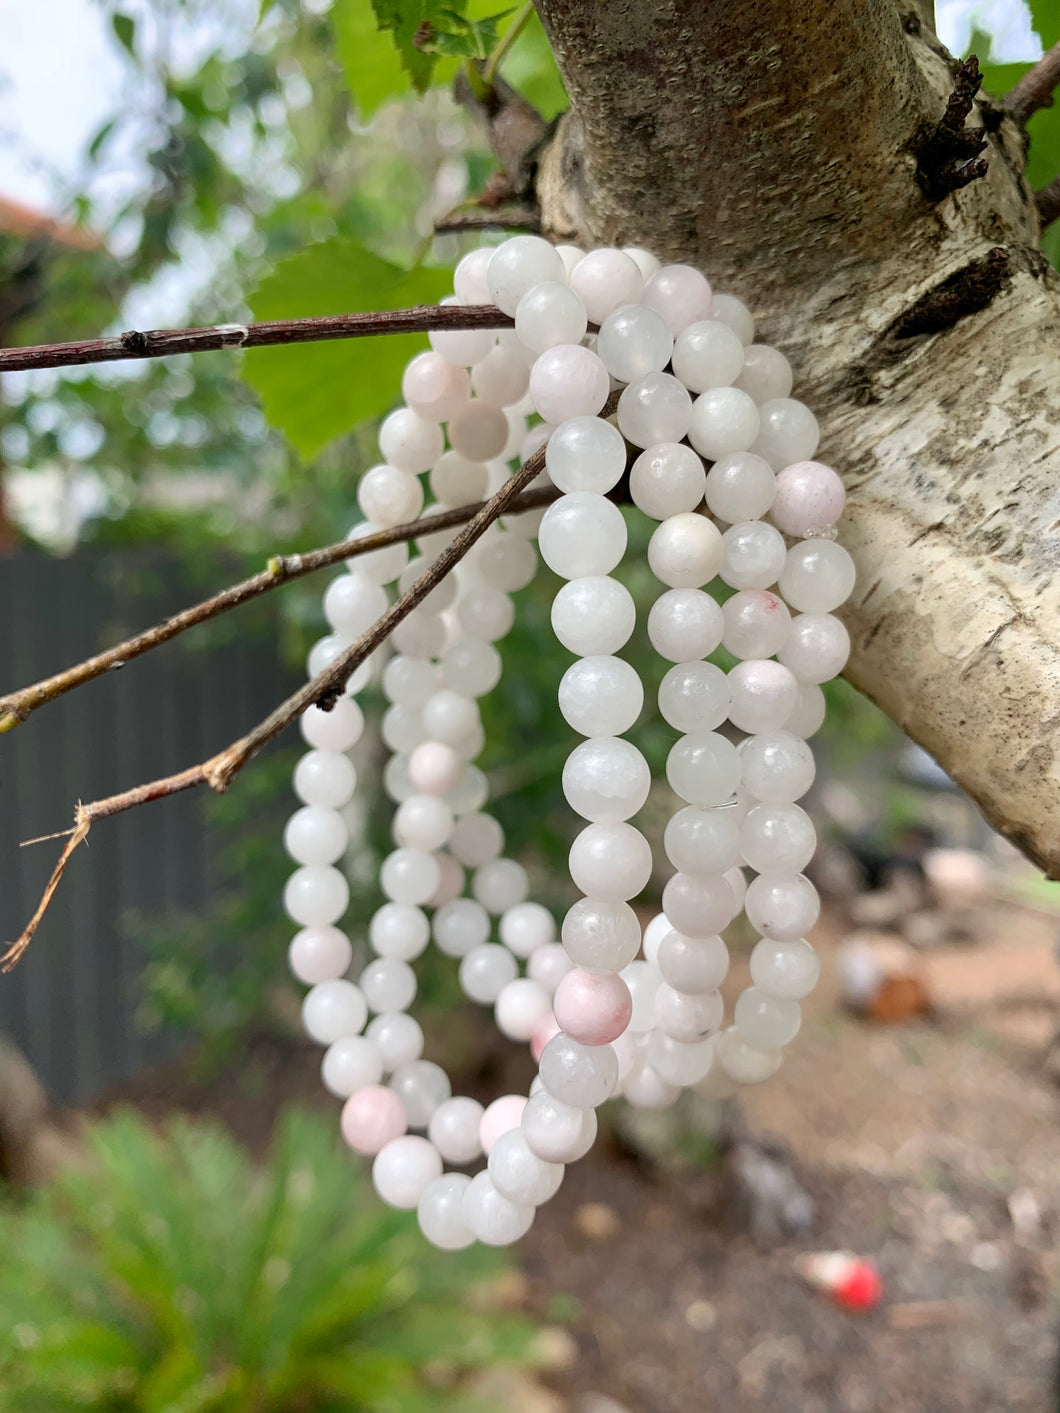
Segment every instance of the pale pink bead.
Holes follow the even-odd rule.
[[[352,958],[352,947],[346,935],[334,925],[314,925],[302,928],[293,938],[289,948],[288,957],[290,969],[299,980],[308,985],[314,985],[323,981],[341,978],[349,968]]]
[[[484,1153],[488,1156],[494,1144],[502,1134],[520,1126],[522,1114],[528,1100],[524,1096],[509,1094],[494,1100],[485,1110],[480,1121],[479,1134],[480,1143]]]
[[[817,461],[802,461],[791,464],[777,474],[776,491],[770,514],[777,528],[790,535],[801,536],[832,526],[839,518],[845,505],[845,491],[841,479],[833,469]]]
[[[438,887],[426,904],[431,907],[439,907],[459,896],[463,890],[465,879],[464,870],[453,856],[443,851],[433,854],[440,868],[440,879]]]
[[[610,387],[610,380],[606,367],[596,354],[579,345],[559,345],[541,354],[535,361],[530,377],[529,392],[535,408],[545,422],[556,425],[576,416],[595,416],[604,406]]]
[[[344,1104],[341,1116],[341,1132],[346,1143],[357,1152],[367,1155],[376,1155],[387,1143],[407,1132],[407,1120],[404,1105],[396,1092],[384,1086],[372,1085],[355,1092]]]
[[[555,1017],[561,1029],[574,1040],[589,1046],[605,1045],[613,1041],[627,1029],[632,1012],[632,998],[624,980],[619,975],[590,972],[576,967],[563,978],[556,990],[553,1005]]]
[[[549,1011],[538,1023],[535,1027],[530,1043],[531,1054],[536,1063],[540,1060],[541,1054],[548,1043],[560,1030],[560,1026],[553,1013]]]
[[[639,268],[631,257],[619,249],[603,248],[587,254],[570,274],[570,287],[581,300],[589,322],[599,325],[618,306],[638,303],[644,291],[644,278]]]
[[[425,419],[437,422],[450,420],[468,401],[470,396],[470,379],[465,368],[449,363],[433,350],[415,356],[406,367],[402,381],[402,395],[407,405]]]
[[[417,746],[411,753],[408,760],[408,771],[409,779],[417,792],[444,797],[454,789],[459,781],[462,769],[460,758],[451,746],[437,741],[426,741]]]

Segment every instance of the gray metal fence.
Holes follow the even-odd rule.
[[[82,1102],[109,1084],[134,1075],[174,1046],[174,1037],[144,1036],[134,1021],[145,954],[125,926],[128,915],[194,911],[208,904],[213,888],[201,793],[190,791],[100,823],[76,855],[25,959],[8,975],[0,977],[0,1030],[14,1037],[56,1100]],[[21,841],[68,827],[75,800],[102,797],[199,761],[242,733],[291,688],[291,677],[279,666],[267,634],[235,635],[220,650],[196,650],[192,633],[45,706],[14,732],[0,736],[0,940],[15,938],[35,906],[63,841],[19,847]],[[0,682],[6,690],[30,683],[113,643],[204,594],[166,556],[119,550],[81,553],[66,561],[22,552],[0,561]],[[220,586],[231,576],[231,566],[217,565],[205,583]]]

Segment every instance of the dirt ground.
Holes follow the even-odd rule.
[[[847,1016],[838,1000],[836,920],[817,930],[825,974],[780,1074],[743,1100],[743,1123],[751,1134],[780,1140],[816,1207],[814,1229],[763,1249],[749,1238],[723,1164],[694,1163],[680,1141],[658,1155],[609,1139],[569,1174],[517,1252],[525,1276],[516,1294],[546,1322],[566,1324],[573,1340],[542,1388],[518,1385],[497,1394],[507,1413],[729,1413],[1049,1413],[1060,1407],[1057,1390],[1060,1193],[1060,1091],[1049,1069],[1049,1041],[1060,1024],[1060,967],[1055,960],[1056,916],[1001,905],[979,916],[977,944],[937,948],[925,961],[936,1014],[886,1027]],[[314,1052],[263,1044],[229,1073],[200,1086],[172,1065],[117,1095],[159,1115],[177,1108],[221,1114],[253,1148],[262,1149],[275,1111],[288,1101],[322,1103]],[[883,1277],[884,1300],[868,1315],[846,1314],[804,1283],[793,1267],[798,1253],[846,1248],[874,1259]]]

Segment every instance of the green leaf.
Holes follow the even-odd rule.
[[[439,24],[431,27],[429,32],[421,36],[418,46],[425,52],[451,57],[485,60],[497,42],[499,22],[513,12],[506,10],[475,20],[469,19],[453,10],[440,11]]]
[[[111,18],[112,29],[117,39],[130,56],[134,56],[135,31],[136,27],[135,19],[131,16],[120,13],[114,13]]]
[[[242,375],[260,396],[267,419],[282,431],[303,458],[309,459],[329,442],[368,418],[380,415],[394,399],[406,361],[425,344],[423,335],[411,334],[293,345],[251,351],[246,355]],[[346,238],[334,238],[303,250],[276,265],[249,300],[256,321],[391,309],[438,301],[449,287],[449,272],[421,267],[407,273]]]
[[[370,118],[381,104],[408,92],[408,78],[392,39],[377,26],[372,9],[364,0],[335,0],[329,15],[337,55],[344,71],[347,87],[363,119]]]
[[[453,15],[460,16],[466,8],[466,0],[449,0],[449,4],[437,0],[371,0],[379,28],[390,32],[402,65],[408,74],[416,91],[422,94],[431,85],[436,55],[424,51],[421,45],[423,38],[451,28]]]

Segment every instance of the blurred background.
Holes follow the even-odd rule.
[[[674,1413],[690,1409],[834,1411],[1057,1409],[1060,1182],[1060,886],[1049,883],[991,831],[945,775],[865,699],[837,682],[816,749],[822,980],[778,1076],[724,1105],[690,1096],[661,1115],[606,1108],[601,1139],[510,1256],[432,1256],[407,1217],[384,1210],[334,1137],[338,1107],[319,1085],[319,1051],[302,1040],[276,883],[289,868],[280,841],[298,743],[289,731],[217,800],[184,795],[102,824],[74,863],[24,962],[0,981],[0,1413],[94,1409],[117,1413],[311,1413],[491,1407],[518,1413]],[[0,346],[146,328],[394,307],[438,298],[476,234],[433,234],[484,190],[496,165],[475,116],[451,96],[461,57],[424,54],[415,94],[367,0],[8,0],[0,6]],[[412,337],[3,376],[0,386],[0,661],[5,689],[43,677],[260,568],[268,555],[334,542],[356,521],[356,477],[374,461],[377,419],[393,405]],[[15,937],[36,905],[57,845],[20,843],[65,827],[75,799],[90,800],[196,762],[239,735],[303,680],[326,576],[288,586],[45,708],[0,743],[0,937]],[[482,701],[492,802],[537,898],[562,911],[571,821],[558,782],[571,737],[553,706],[566,658],[547,626],[555,580],[545,571],[518,597],[503,686]],[[429,1046],[466,1092],[488,1097],[528,1083],[530,1062],[498,1039],[488,1016],[464,1006],[444,958],[425,965],[418,1004]],[[939,0],[939,34],[955,53],[976,52],[999,94],[1060,34],[1052,2]],[[389,843],[389,804],[380,787],[382,694],[372,690],[350,857],[353,938],[378,902],[374,874]],[[549,120],[566,101],[541,28],[532,19],[506,54],[502,75]],[[853,1312],[805,1277],[831,1251],[851,1251],[881,1275],[882,1295]],[[1042,186],[1060,168],[1060,114],[1049,108],[1033,119],[1032,184]],[[625,579],[642,602],[648,594],[644,527],[632,516]],[[658,775],[670,743],[665,723],[646,717],[635,735]],[[745,984],[751,937],[734,929],[729,999]],[[472,2],[478,44],[509,21]],[[630,651],[652,672],[642,628]],[[648,807],[660,823],[672,803],[663,791]]]

